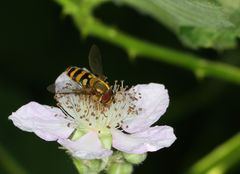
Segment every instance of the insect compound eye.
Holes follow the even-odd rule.
[[[101,100],[102,103],[107,103],[109,100],[110,102],[110,100],[112,97],[113,93],[111,89],[109,89],[106,93],[102,95]]]

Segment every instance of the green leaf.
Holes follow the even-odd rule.
[[[179,30],[176,28],[183,26],[189,26],[200,27],[204,26],[213,27],[228,27],[233,25],[226,19],[224,12],[223,14],[220,7],[215,4],[203,0],[199,1],[195,0],[151,0],[114,0],[112,1],[128,5],[133,7],[140,11],[153,17],[157,20],[166,24],[174,29]]]
[[[165,25],[173,31],[181,40],[186,46],[193,48],[197,48],[201,47],[221,49],[230,48],[236,46],[236,38],[240,36],[240,14],[239,10],[240,4],[240,0],[216,0],[214,1],[202,0],[139,0],[112,0],[113,2],[130,6],[142,13],[149,15]]]
[[[184,43],[188,46],[194,48],[203,47],[220,49],[220,50],[228,48],[233,48],[237,45],[237,41],[236,38],[240,36],[240,0],[232,0],[228,1],[224,0],[218,0],[218,1],[223,8],[224,13],[227,15],[229,20],[235,26],[224,28],[212,28],[208,27],[204,28],[190,27],[181,27],[180,29],[179,36],[183,42]]]

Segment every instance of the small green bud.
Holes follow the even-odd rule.
[[[133,154],[123,153],[123,156],[126,160],[127,161],[130,163],[135,164],[136,164],[136,165],[141,163],[146,159],[147,155],[146,153],[144,154]]]
[[[87,166],[85,165],[84,164],[82,160],[80,160],[74,159],[74,163],[79,173],[83,174],[88,173],[89,170]]]
[[[107,172],[107,174],[131,174],[133,171],[133,166],[131,164],[127,163],[112,163]]]
[[[77,169],[80,174],[96,174],[100,172],[101,170],[101,161],[99,160],[82,160],[74,159],[74,163]]]
[[[109,130],[101,130],[101,133],[99,135],[100,140],[104,148],[109,149],[111,149],[112,145],[112,138],[111,134]]]
[[[101,167],[101,161],[99,160],[86,160],[86,164],[91,171],[99,171]]]

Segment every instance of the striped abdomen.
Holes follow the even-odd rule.
[[[113,93],[112,90],[108,84],[93,74],[81,68],[77,67],[68,67],[66,71],[68,76],[73,80],[77,82],[82,85],[83,88],[88,89],[88,92],[94,93],[94,94],[97,98],[97,99],[103,103],[109,103],[111,102]]]
[[[68,67],[67,70],[67,75],[73,80],[79,83],[85,88],[89,88],[93,87],[97,80],[95,75],[92,74],[81,68],[77,67]]]

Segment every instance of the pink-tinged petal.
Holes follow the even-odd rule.
[[[15,126],[25,131],[32,132],[33,132],[41,138],[47,141],[54,141],[60,138],[67,138],[72,133],[74,129],[67,126],[70,120],[68,120],[64,119],[64,115],[60,109],[59,108],[42,105],[38,103],[34,102],[31,102],[19,108],[15,113],[14,111],[10,117],[9,115],[9,119],[12,120]]]
[[[141,94],[141,98],[136,101],[136,106],[142,109],[136,117],[133,117],[129,119],[124,120],[123,128],[126,132],[133,133],[138,132],[144,130],[148,128],[160,118],[165,112],[169,104],[169,97],[167,89],[165,89],[164,85],[155,83],[149,83],[151,84],[139,85],[138,85],[130,89],[131,90]]]
[[[176,139],[176,137],[173,131],[173,128],[168,126],[154,126],[156,127],[151,127],[148,129],[142,132],[133,134],[125,134],[120,131],[115,129],[113,131],[112,129],[113,147],[121,151],[132,154],[142,154],[148,152],[156,151],[160,149],[165,147],[169,147]]]
[[[100,159],[111,155],[113,151],[106,149],[103,148],[101,143],[96,132],[90,132],[86,134],[79,139],[75,141],[74,141],[67,139],[59,139],[58,142],[60,144],[70,152],[75,158],[91,160],[92,159]]]

